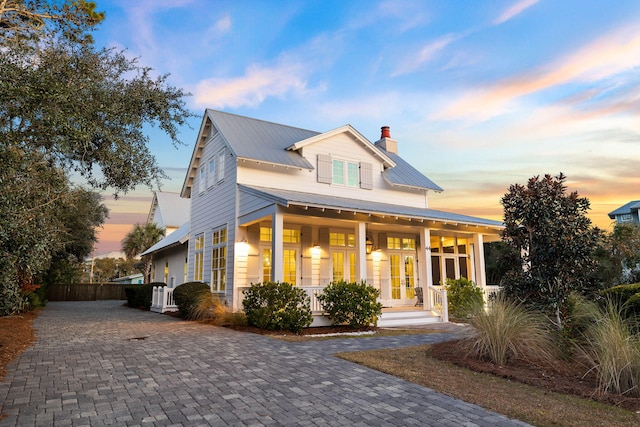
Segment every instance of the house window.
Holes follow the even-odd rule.
[[[628,222],[632,221],[632,215],[630,214],[623,214],[619,216],[619,221],[622,222]]]
[[[185,257],[185,260],[183,268],[183,283],[186,283],[188,279],[187,280],[188,274],[188,257]]]
[[[224,178],[225,160],[225,150],[223,150],[219,153],[218,153],[215,160],[217,165],[216,172],[216,182],[220,182]]]
[[[195,251],[194,274],[194,281],[203,281],[203,271],[204,251],[205,239],[204,234],[195,237]]]
[[[283,232],[283,243],[300,243],[300,230],[294,229],[284,229]]]
[[[339,185],[345,185],[351,187],[359,187],[359,163],[338,159],[332,159],[332,184]]]
[[[203,166],[200,170],[199,175],[199,180],[198,185],[199,193],[200,193],[204,192],[206,184],[206,170]]]
[[[260,227],[260,241],[263,242],[271,242],[272,240],[272,228],[268,227]]]
[[[355,247],[355,234],[349,234],[336,232],[332,232],[329,234],[330,242],[330,246],[337,246],[344,247],[346,246],[351,247]]]
[[[227,233],[226,226],[213,231],[212,236],[212,263],[211,286],[213,291],[226,291],[226,274],[227,252]]]
[[[297,271],[297,258],[295,249],[283,249],[284,273],[283,281],[295,285],[296,285]]]
[[[262,251],[262,281],[271,281],[272,266],[271,261],[272,258],[271,253],[271,249],[265,248]]]
[[[164,270],[164,274],[163,278],[164,278],[163,282],[166,284],[168,283],[169,271],[169,264],[167,261],[165,264]]]
[[[208,177],[207,186],[210,187],[214,185],[216,181],[215,180],[215,175],[216,171],[215,167],[215,163],[214,159],[210,159],[208,163]]]

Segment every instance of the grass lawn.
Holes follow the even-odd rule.
[[[422,346],[338,354],[339,357],[404,379],[425,386],[442,393],[483,407],[490,410],[539,426],[566,426],[570,427],[599,426],[635,427],[640,426],[640,414],[612,406],[582,398],[550,392],[546,390],[487,374],[479,373],[430,356],[430,344]]]

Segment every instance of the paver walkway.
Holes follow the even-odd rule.
[[[434,334],[290,343],[267,337],[178,320],[170,317],[123,307],[120,301],[95,302],[50,302],[35,322],[37,342],[9,367],[9,372],[0,386],[0,401],[8,417],[0,421],[0,426],[103,426],[230,425],[409,426],[521,426],[525,424],[405,381],[331,356],[334,352],[413,345],[444,339],[445,334]]]

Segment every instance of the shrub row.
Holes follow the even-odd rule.
[[[166,284],[161,282],[153,282],[148,284],[131,286],[125,288],[125,292],[127,299],[127,306],[134,308],[140,308],[149,309],[151,305],[152,301],[153,287],[158,286],[166,286]]]
[[[310,300],[305,291],[285,282],[264,282],[257,284],[252,284],[250,288],[244,292],[243,306],[249,325],[268,330],[286,330],[297,332],[311,325],[313,319],[310,304]],[[378,290],[364,282],[360,283],[340,281],[327,286],[318,297],[324,310],[328,315],[334,325],[346,324],[352,327],[357,328],[376,324],[377,320],[381,313],[382,306],[377,300],[379,294]]]

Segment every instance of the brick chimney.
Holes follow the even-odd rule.
[[[381,135],[380,139],[374,143],[377,147],[381,148],[388,152],[395,154],[398,154],[398,149],[397,140],[391,138],[390,133],[390,126],[381,126]]]

